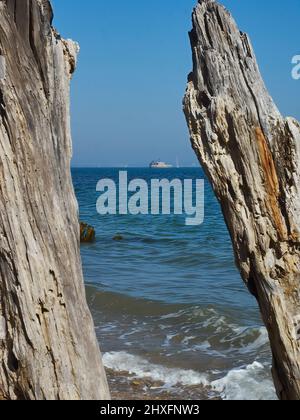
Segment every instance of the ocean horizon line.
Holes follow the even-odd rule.
[[[164,170],[169,169],[167,170],[178,169],[201,169],[201,165],[193,166],[183,166],[177,167],[175,166],[167,168],[150,168],[148,164],[148,166],[118,166],[120,165],[112,166],[73,166],[72,164],[71,169],[77,169],[151,169],[155,171],[160,170]]]

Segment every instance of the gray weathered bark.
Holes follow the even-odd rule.
[[[289,400],[300,399],[300,248],[300,125],[295,119],[282,117],[266,89],[258,68],[255,56],[248,36],[240,31],[228,11],[213,0],[202,0],[193,12],[193,29],[190,35],[193,53],[193,71],[189,78],[184,107],[191,136],[192,145],[210,181],[221,204],[234,246],[237,264],[248,287],[258,300],[263,318],[268,330],[273,354],[273,374],[279,398]]]
[[[0,53],[6,63],[6,76],[0,80],[0,361],[0,399],[101,399],[110,397],[91,318],[86,302],[79,251],[79,229],[77,205],[74,196],[70,171],[71,145],[69,115],[69,84],[76,62],[77,45],[71,41],[64,41],[51,26],[52,10],[48,0],[0,0]]]

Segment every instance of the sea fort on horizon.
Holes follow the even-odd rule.
[[[186,215],[185,224],[188,226],[196,226],[201,225],[204,221],[204,179],[175,179],[171,180],[167,179],[151,179],[148,183],[146,180],[137,178],[128,182],[128,175],[127,171],[119,171],[119,178],[117,183],[112,179],[107,178],[99,180],[97,184],[96,191],[101,193],[97,201],[96,206],[98,214],[102,216],[107,215],[161,215],[159,214],[168,215]]]

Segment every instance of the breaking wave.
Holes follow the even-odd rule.
[[[171,368],[152,363],[141,357],[123,351],[121,352],[109,352],[104,354],[103,359],[106,367],[117,372],[126,372],[135,378],[146,379],[161,383],[162,389],[165,388],[179,386],[202,386],[208,388],[208,392],[215,391],[223,400],[276,400],[276,393],[272,382],[268,375],[269,368],[260,363],[256,362],[243,368],[231,370],[226,376],[213,380],[214,373],[202,373],[192,370],[187,370],[175,368]]]

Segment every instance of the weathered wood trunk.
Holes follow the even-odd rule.
[[[300,206],[300,125],[295,119],[282,117],[266,89],[258,68],[255,56],[248,36],[240,31],[228,11],[213,0],[202,0],[193,12],[193,29],[190,35],[193,53],[193,71],[189,78],[184,107],[191,136],[192,145],[208,177],[221,204],[234,246],[237,264],[250,291],[257,298],[265,324],[268,330],[273,354],[273,375],[279,398],[289,400],[300,399]]]
[[[86,302],[79,251],[79,227],[77,206],[73,191],[70,170],[71,148],[69,113],[69,84],[76,62],[77,45],[71,41],[65,41],[51,28],[52,10],[48,0],[0,0],[0,43],[1,65],[5,60],[5,77],[0,79],[0,361],[0,399],[101,399],[110,397],[91,318]]]

